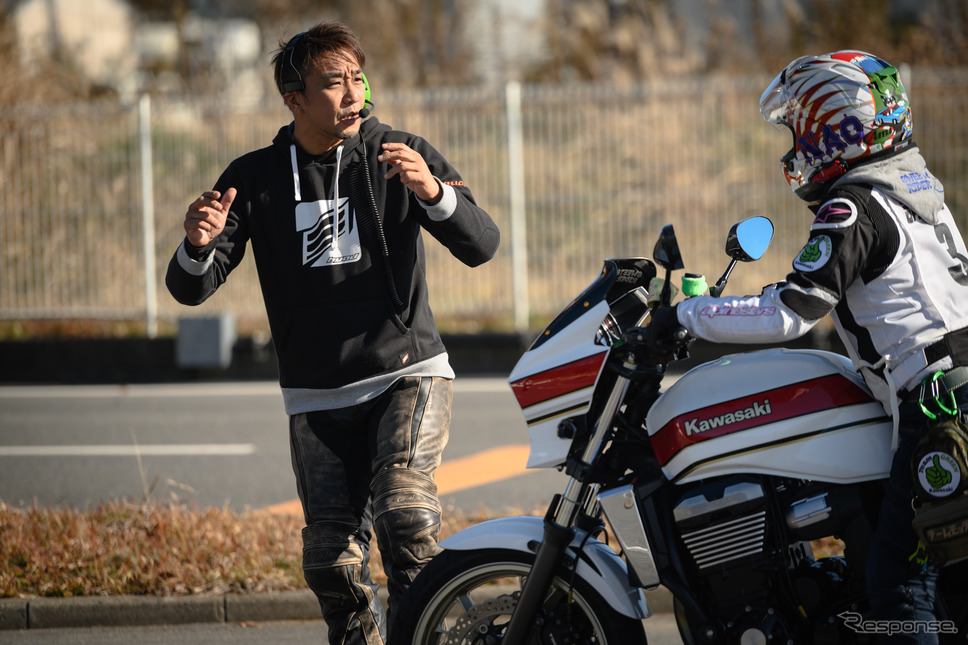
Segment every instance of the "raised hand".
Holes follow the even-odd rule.
[[[217,237],[224,228],[228,212],[237,192],[236,188],[229,188],[223,196],[217,191],[206,191],[191,204],[186,214],[184,225],[188,242],[194,246],[199,247],[205,246]]]
[[[382,153],[377,159],[390,165],[390,170],[386,173],[385,178],[389,179],[395,176],[423,201],[432,204],[436,203],[441,197],[442,189],[431,173],[425,161],[421,155],[403,143],[382,143]]]

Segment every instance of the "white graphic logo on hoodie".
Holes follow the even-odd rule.
[[[315,267],[351,263],[361,260],[360,238],[355,213],[349,208],[349,198],[338,199],[339,209],[334,208],[335,202],[331,200],[320,200],[313,202],[303,202],[296,205],[295,217],[297,231],[303,232],[302,257],[303,264]]]

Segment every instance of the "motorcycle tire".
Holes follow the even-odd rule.
[[[505,549],[482,549],[471,551],[443,551],[424,567],[407,593],[401,606],[394,611],[394,623],[390,632],[390,643],[397,645],[479,645],[500,643],[506,626],[533,561],[533,555]],[[590,585],[575,576],[573,585],[571,573],[562,569],[556,575],[528,643],[536,645],[553,642],[592,643],[599,645],[645,645],[647,641],[642,621],[619,614]]]

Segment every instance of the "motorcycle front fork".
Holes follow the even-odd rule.
[[[584,510],[578,499],[569,499],[567,490],[564,497],[556,495],[544,520],[543,539],[536,552],[534,562],[525,582],[516,605],[502,639],[502,645],[525,645],[529,636],[539,623],[539,613],[557,572],[566,555],[566,550],[573,539],[576,531],[575,523],[579,514]],[[598,487],[582,487],[587,505],[589,496],[593,506],[598,507],[594,501],[594,495]],[[564,523],[560,522],[563,515],[570,518]],[[599,517],[600,512],[592,516]]]
[[[582,456],[580,467],[575,470],[577,474],[572,476],[564,493],[555,496],[545,517],[543,539],[537,550],[534,563],[522,589],[520,596],[504,634],[502,645],[524,645],[537,624],[538,614],[558,569],[575,534],[576,526],[586,518],[596,519],[601,517],[601,510],[597,500],[599,485],[582,483],[581,478],[601,454],[608,437],[612,422],[628,390],[629,380],[619,375]]]
[[[571,541],[574,533],[574,528],[557,524],[551,517],[545,517],[543,540],[536,553],[534,563],[525,583],[502,640],[502,645],[523,645],[537,623],[538,614],[567,548]]]

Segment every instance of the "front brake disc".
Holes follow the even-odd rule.
[[[512,594],[505,594],[476,605],[458,618],[455,626],[445,633],[439,645],[467,645],[492,642],[486,639],[490,636],[495,639],[502,634],[506,624],[495,625],[494,621],[500,616],[510,616],[519,600],[520,591]]]

